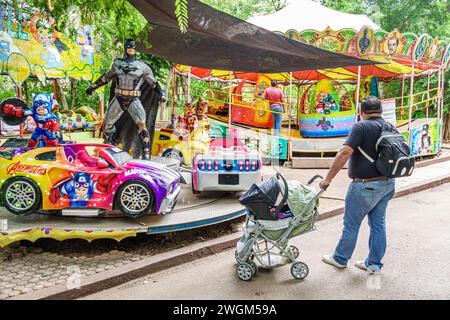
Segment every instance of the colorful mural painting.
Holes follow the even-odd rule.
[[[69,77],[91,81],[99,75],[103,58],[100,52],[101,46],[100,35],[95,35],[92,26],[80,26],[74,39],[64,32],[60,32],[55,28],[56,22],[53,18],[38,12],[34,12],[25,2],[17,12],[9,1],[0,0],[0,71],[9,75],[18,86],[30,75],[38,77],[40,80]]]
[[[301,102],[301,107],[298,120],[300,132],[303,137],[335,137],[348,135],[350,129],[355,122],[355,107],[351,96],[353,95],[343,86],[341,86],[329,80],[321,80],[316,85],[312,85],[304,92]]]
[[[421,156],[425,156],[436,155],[441,151],[442,147],[442,143],[440,135],[442,123],[439,119],[434,119],[414,127],[411,130],[411,140],[410,145],[413,155],[420,157]],[[404,136],[408,141],[408,132],[404,132]]]

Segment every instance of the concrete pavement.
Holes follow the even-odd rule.
[[[307,279],[302,282],[293,280],[288,266],[272,271],[261,270],[252,282],[241,282],[235,274],[234,252],[232,250],[157,273],[87,297],[85,299],[259,299],[443,299],[450,300],[450,269],[447,265],[450,261],[450,195],[450,184],[396,199],[390,203],[387,220],[388,232],[388,250],[384,260],[385,266],[381,275],[371,276],[350,264],[346,270],[338,270],[321,262],[322,255],[329,253],[334,249],[340,235],[342,220],[342,215],[321,221],[317,224],[318,230],[293,239],[292,243],[300,248],[300,259],[309,265],[310,273]],[[362,227],[358,244],[352,261],[365,258],[367,251],[368,227],[365,220]]]

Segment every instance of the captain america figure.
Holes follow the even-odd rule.
[[[44,146],[48,147],[57,146],[61,139],[60,126],[59,128],[58,118],[52,112],[54,102],[53,98],[53,94],[39,93],[41,94],[33,94],[33,104],[32,108],[18,107],[12,104],[5,103],[2,107],[1,113],[4,115],[24,120],[29,116],[31,116],[36,124],[36,128],[32,134],[31,138],[28,141],[28,148],[35,148],[40,146],[41,139],[44,143]]]
[[[149,160],[151,148],[150,135],[146,123],[146,112],[139,98],[142,95],[141,88],[144,82],[148,82],[149,87],[160,93],[162,103],[167,100],[164,92],[156,80],[150,67],[144,61],[136,59],[135,54],[136,45],[135,40],[127,39],[124,46],[125,52],[124,58],[115,60],[110,69],[89,87],[86,92],[90,95],[97,89],[107,84],[112,81],[115,83],[114,96],[110,101],[104,122],[104,133],[107,142],[116,145],[117,139],[116,124],[125,112],[128,112],[131,117],[138,128],[140,137],[143,143],[143,159]]]

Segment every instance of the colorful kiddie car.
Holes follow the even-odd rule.
[[[115,147],[109,145],[87,144],[69,144],[54,147],[31,149],[33,150],[3,148],[0,152],[0,199],[3,206],[12,213],[18,215],[27,215],[40,210],[53,212],[60,211],[64,216],[64,210],[73,209],[119,210],[128,217],[138,217],[153,212],[157,214],[169,214],[173,209],[181,190],[179,183],[180,177],[176,172],[153,162],[133,160],[129,154]]]
[[[209,123],[205,124],[201,123],[198,127],[191,132],[183,132],[171,129],[162,129],[155,132],[154,140],[152,148],[152,155],[165,157],[180,160],[180,163],[189,166],[191,165],[192,159],[197,153],[204,153],[208,151],[210,141],[209,132]]]
[[[236,192],[248,190],[254,183],[259,183],[262,179],[262,161],[257,151],[252,151],[246,146],[236,139],[216,139],[211,142],[208,153],[200,154],[195,157],[192,164],[192,188],[194,195],[204,191],[231,191]]]

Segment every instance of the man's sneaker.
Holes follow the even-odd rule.
[[[336,267],[342,269],[346,268],[346,266],[338,263],[338,262],[335,261],[332,255],[325,255],[322,259],[322,261],[328,264]]]
[[[355,266],[360,269],[368,272],[371,274],[379,274],[381,273],[381,269],[379,267],[375,266],[366,266],[365,261],[361,260],[363,261],[359,261],[355,262]]]

